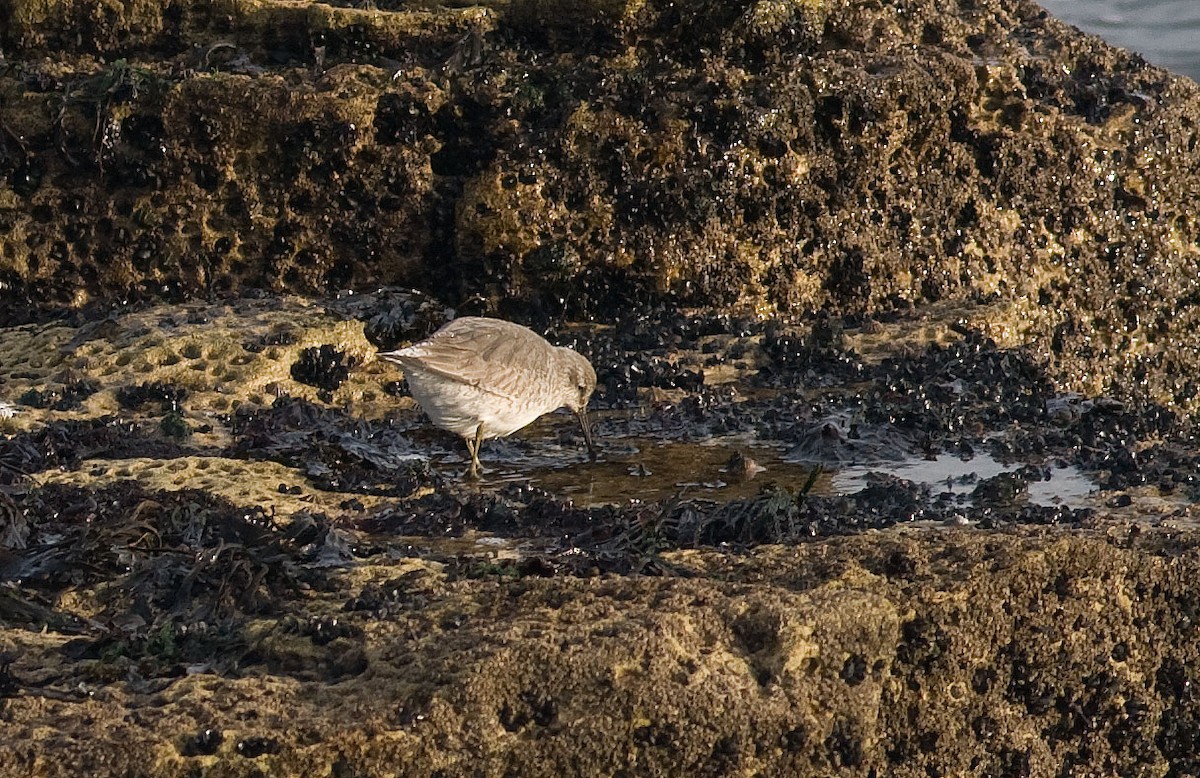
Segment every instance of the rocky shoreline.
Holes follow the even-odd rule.
[[[156,4],[0,0],[0,400],[16,412],[0,414],[0,707],[2,775],[909,775],[1190,774],[1196,772],[1196,510],[1200,455],[1195,433],[1200,92],[1196,86],[1069,28],[1028,2],[657,2],[513,0],[466,7],[245,0]],[[516,318],[590,357],[599,380],[594,406],[604,457],[590,465],[566,418],[484,447],[485,485],[463,485],[454,440],[429,431],[398,373],[373,354],[427,334],[456,312]],[[1087,485],[1083,496],[1065,494],[1063,472]]]

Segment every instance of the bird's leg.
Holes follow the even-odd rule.
[[[469,437],[465,439],[471,458],[471,462],[469,466],[467,474],[468,478],[474,480],[479,478],[481,467],[478,455],[483,438],[483,424],[477,425],[473,440]]]

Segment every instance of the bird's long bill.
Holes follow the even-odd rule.
[[[583,432],[584,437],[588,450],[590,459],[594,462],[597,458],[597,451],[593,442],[592,433],[587,414],[586,407],[576,412],[577,418],[579,419]]]

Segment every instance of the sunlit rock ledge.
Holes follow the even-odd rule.
[[[830,775],[1190,774],[1196,772],[1196,449],[1198,101],[1196,85],[1065,26],[1030,2],[513,2],[476,5],[254,1],[140,3],[0,0],[0,714],[9,733],[0,772],[13,775]],[[828,494],[772,461],[756,496],[731,498],[709,456],[677,498],[592,506],[576,493],[518,483],[464,491],[449,446],[423,425],[396,372],[372,359],[374,350],[429,333],[450,309],[525,320],[589,354],[601,379],[599,424],[618,478],[661,478],[667,464],[646,439],[689,445],[753,441],[794,460],[814,433],[894,435],[918,457],[991,455],[1018,468],[965,504],[896,477],[853,495]],[[526,438],[489,447],[484,466],[595,476],[553,418]],[[1030,505],[1028,483],[1062,464],[1080,469],[1097,489],[1087,508]],[[347,302],[379,288],[415,287],[424,295]]]

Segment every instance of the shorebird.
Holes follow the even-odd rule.
[[[402,366],[413,396],[436,426],[463,437],[471,457],[468,478],[479,477],[479,448],[484,439],[507,436],[549,412],[565,406],[577,415],[591,459],[597,458],[585,409],[596,386],[596,375],[587,358],[568,348],[554,346],[526,327],[498,319],[479,317],[464,317],[451,321],[425,340],[400,350],[379,353],[380,357]]]

